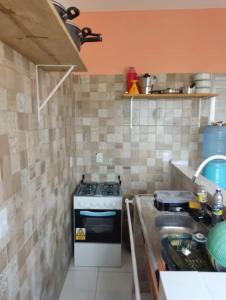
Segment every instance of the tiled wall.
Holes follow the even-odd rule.
[[[66,81],[42,113],[41,122],[37,122],[37,113],[35,75],[35,66],[20,55],[5,45],[0,44],[0,300],[56,300],[64,279],[71,255],[71,236],[70,223],[71,195],[75,182],[75,168],[69,168],[69,158],[75,151],[74,102],[73,81],[72,77]],[[41,82],[41,93],[43,98],[52,89],[59,78],[59,73],[51,74],[42,72],[40,76]]]
[[[133,102],[133,112],[132,129],[130,125],[130,101],[121,98],[126,88],[123,75],[93,76],[84,76],[79,77],[76,116],[76,149],[77,173],[78,179],[83,174],[88,174],[87,178],[94,180],[114,180],[117,173],[121,176],[123,184],[123,190],[125,194],[144,193],[151,192],[155,189],[166,188],[170,187],[169,160],[180,160],[189,159],[194,166],[200,156],[200,126],[208,124],[209,106],[209,100],[183,100],[167,101],[159,100],[155,101],[137,100]],[[189,75],[160,75],[158,84],[161,88],[174,85],[176,87],[183,82],[188,82]],[[96,156],[98,152],[103,153],[103,163],[96,163]]]
[[[38,124],[37,115],[35,72],[34,65],[6,45],[0,44],[0,300],[56,300],[62,285],[71,255],[71,195],[76,183],[84,173],[91,180],[114,180],[117,175],[121,175],[124,194],[131,194],[142,192],[151,192],[157,188],[167,188],[170,184],[169,168],[168,163],[170,159],[188,159],[195,165],[199,156],[201,140],[198,127],[207,123],[208,116],[209,100],[200,102],[188,100],[184,101],[134,101],[132,127],[130,125],[130,101],[121,99],[125,88],[124,77],[120,75],[110,76],[70,76],[41,114],[41,120]],[[41,72],[41,94],[43,98],[48,94],[60,77],[59,73],[49,73]],[[166,82],[171,86],[188,80],[189,76],[173,75],[160,75],[159,80],[159,88]],[[96,156],[99,152],[103,153],[103,163],[96,163]]]

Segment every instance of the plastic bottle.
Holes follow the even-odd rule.
[[[127,75],[127,92],[129,92],[133,83],[133,80],[137,80],[138,76],[137,77],[137,73],[134,67],[129,67],[129,69]]]
[[[207,193],[205,187],[203,185],[199,185],[197,189],[197,199],[199,202],[201,207],[200,212],[200,213],[203,218],[206,214],[207,198]]]
[[[132,83],[132,85],[129,91],[129,94],[134,95],[138,95],[139,93],[139,91],[137,85],[137,80],[133,80]]]
[[[222,220],[223,210],[223,196],[221,192],[221,189],[218,188],[215,193],[213,197],[212,210],[212,223],[213,227],[214,225]]]

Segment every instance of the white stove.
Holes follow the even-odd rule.
[[[119,177],[119,182],[105,182],[101,183],[93,182],[84,182],[84,177],[83,179],[76,189],[74,196],[74,260],[76,266],[120,266],[121,262],[121,234],[122,212],[122,203],[121,182]]]

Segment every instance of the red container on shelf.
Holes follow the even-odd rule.
[[[127,91],[128,93],[133,83],[133,80],[137,80],[138,78],[137,73],[134,67],[129,67],[129,69],[127,75]]]

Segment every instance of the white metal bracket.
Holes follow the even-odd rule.
[[[131,97],[130,102],[130,127],[132,130],[133,126],[133,97]]]
[[[209,124],[210,124],[215,121],[215,117],[216,103],[216,97],[211,97],[210,102],[210,107],[209,120]]]
[[[40,113],[41,111],[49,101],[59,88],[68,77],[74,69],[77,66],[75,65],[47,65],[41,64],[43,65],[36,65],[36,80],[37,96],[38,114],[38,121],[40,121]],[[41,99],[40,96],[40,86],[39,75],[39,71],[38,73],[40,66],[41,68],[48,67],[54,67],[52,68],[61,67],[68,68],[67,72],[64,75],[45,99]]]

